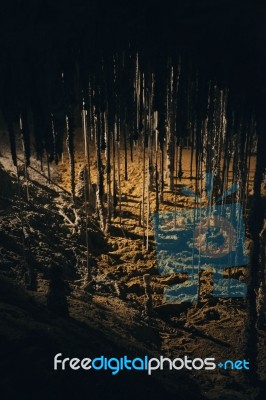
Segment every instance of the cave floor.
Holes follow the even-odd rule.
[[[0,161],[6,171],[13,176],[11,193],[5,192],[1,198],[1,260],[3,277],[25,288],[24,271],[22,265],[23,256],[19,221],[21,213],[32,238],[31,247],[32,262],[36,276],[36,291],[24,289],[31,301],[45,308],[48,285],[48,269],[54,262],[63,267],[65,278],[70,288],[67,300],[71,321],[76,321],[99,335],[105,352],[109,348],[125,349],[136,356],[142,354],[163,355],[173,359],[187,355],[192,358],[216,357],[215,360],[244,359],[246,314],[246,299],[219,299],[211,296],[212,284],[212,271],[204,271],[201,275],[202,291],[199,301],[185,308],[177,304],[166,305],[164,301],[164,288],[174,281],[174,276],[162,276],[158,273],[156,253],[153,231],[149,224],[149,246],[147,250],[142,238],[147,229],[139,223],[140,206],[142,197],[142,160],[140,149],[136,146],[133,153],[134,161],[130,161],[128,149],[128,181],[124,181],[123,158],[121,154],[121,209],[119,203],[109,233],[104,235],[100,231],[95,213],[92,208],[90,212],[92,249],[90,262],[95,283],[93,292],[84,284],[86,247],[84,241],[65,217],[74,223],[75,215],[70,196],[30,168],[28,186],[31,202],[20,201],[17,196],[15,175],[8,150],[2,152]],[[259,385],[255,388],[249,381],[248,374],[241,371],[189,371],[187,385],[196,385],[203,398],[214,399],[255,399],[259,392]],[[194,190],[194,181],[189,179],[189,150],[183,150],[183,177],[181,182],[176,181],[176,193],[171,192],[165,187],[163,204],[160,204],[160,211],[172,211],[175,205],[178,209],[193,207],[194,199],[180,193],[184,185]],[[8,335],[20,344],[30,332],[22,328],[23,312],[23,301],[14,305],[7,294],[0,309],[7,323],[2,325],[3,336]],[[66,150],[58,168],[51,166],[51,179],[69,192],[69,166]],[[265,380],[266,363],[265,352],[266,331],[258,330],[257,369],[261,385]],[[150,274],[155,313],[148,319],[144,314],[143,274]],[[155,377],[174,392],[180,390],[180,372],[171,370],[168,374],[156,372]],[[81,139],[76,141],[76,172],[84,165]],[[96,183],[95,153],[91,150],[91,173],[92,183]],[[150,191],[150,206],[151,214],[155,209],[155,191]],[[49,319],[42,323],[45,329],[59,329],[54,322],[50,324]],[[87,348],[93,352],[101,344],[92,342]],[[33,159],[32,166],[40,172],[40,162]],[[23,197],[26,189],[25,179],[21,176]],[[65,321],[59,322],[61,330],[69,324]],[[9,328],[15,322],[18,330]],[[45,164],[43,173],[47,176],[47,168]],[[254,171],[253,162],[251,168],[251,178]],[[245,277],[245,270],[241,269],[241,274]],[[14,309],[19,309],[16,317]]]

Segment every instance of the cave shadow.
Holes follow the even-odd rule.
[[[51,195],[57,197],[58,197],[59,193],[55,190],[48,186],[49,184],[48,180],[47,183],[47,185],[45,185],[41,183],[36,181],[36,180],[30,178],[28,179],[31,184],[44,191],[47,195]]]
[[[185,327],[182,322],[173,321],[170,317],[163,317],[162,319],[172,328],[184,331],[193,335],[210,341],[216,344],[227,348],[231,348],[232,346],[228,343],[224,341],[207,334],[195,327]]]
[[[112,328],[106,326],[104,332],[97,324],[93,327],[89,320],[83,321],[72,315],[63,317],[51,316],[46,306],[40,305],[39,300],[32,297],[12,282],[2,282],[6,290],[5,304],[10,304],[9,315],[5,322],[5,331],[3,331],[1,347],[2,360],[4,364],[2,393],[5,398],[17,398],[29,393],[35,398],[44,399],[48,398],[55,399],[69,398],[75,386],[76,395],[82,396],[85,392],[98,398],[126,399],[132,400],[137,397],[144,400],[148,398],[161,399],[167,395],[172,399],[180,385],[179,399],[184,400],[193,394],[194,400],[199,400],[204,398],[198,385],[193,378],[186,372],[175,374],[171,371],[165,371],[167,379],[160,373],[150,377],[146,372],[120,373],[118,379],[114,378],[109,371],[101,373],[90,374],[86,371],[78,373],[69,371],[62,373],[53,371],[53,359],[56,353],[63,353],[62,357],[77,356],[81,358],[88,356],[98,357],[102,354],[107,357],[118,357],[126,355],[130,357],[143,356],[150,353],[149,348],[143,346],[142,341],[137,341],[131,345],[130,338],[121,341],[119,335],[112,333]],[[128,387],[137,387],[138,397],[134,391],[128,396]],[[13,342],[14,329],[22,334]],[[93,304],[93,308],[96,313],[98,305]],[[111,313],[116,314],[115,308]],[[25,325],[25,315],[27,321]]]
[[[118,237],[122,237],[128,239],[141,240],[143,239],[143,235],[140,235],[133,232],[129,231],[126,229],[124,229],[124,223],[121,227],[119,226],[114,226],[113,223],[110,227],[109,233],[111,236]]]
[[[141,201],[134,198],[132,199],[124,197],[125,198],[122,198],[121,202],[125,204],[125,203],[129,203],[140,204],[141,202]]]

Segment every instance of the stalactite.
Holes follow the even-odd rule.
[[[182,157],[183,147],[182,142],[180,142],[179,147],[179,162],[178,175],[179,181],[181,181],[183,174],[182,161]]]
[[[57,162],[62,159],[63,149],[63,143],[65,128],[65,121],[63,112],[53,113],[52,116],[53,127],[54,135],[55,157],[55,161]]]
[[[154,109],[158,111],[158,140],[160,147],[160,202],[163,202],[164,184],[164,159],[165,141],[167,129],[167,69],[162,66],[163,61],[161,59],[158,66],[157,75],[155,81]]]
[[[51,177],[50,164],[50,160],[48,151],[46,149],[46,156],[47,170],[48,182],[50,185],[51,181]]]
[[[123,124],[123,135],[124,153],[124,178],[126,182],[128,179],[128,162],[127,147],[127,143],[126,128],[127,130],[126,121],[126,117]]]
[[[145,187],[146,173],[146,152],[145,139],[145,135],[143,135],[142,142],[142,184],[142,225],[144,230],[145,228],[145,193],[146,185]],[[143,239],[145,242],[145,231],[143,231]]]
[[[65,129],[66,121],[66,106],[65,89],[64,74],[57,65],[55,74],[54,83],[52,89],[50,111],[52,119],[52,133],[54,149],[54,155],[55,163],[62,159],[63,151],[63,146]],[[40,108],[40,100],[35,106],[37,110]],[[40,134],[39,129],[43,127],[38,127],[38,131],[37,134]],[[40,122],[39,120],[39,125],[43,123],[42,118]]]
[[[88,93],[88,103],[87,107],[88,111],[88,120],[89,136],[89,140],[93,140],[94,132],[94,117],[93,113],[92,94],[92,84],[93,83],[89,82]]]
[[[147,124],[146,129],[148,133],[148,149],[149,147],[148,156],[148,180],[149,190],[153,190],[154,176],[154,171],[153,158],[154,148],[153,150],[154,142],[155,131],[154,124],[154,114],[152,108],[154,93],[154,78],[152,73],[149,77],[148,83],[148,87],[146,89],[146,95],[147,111],[146,109],[147,115]]]
[[[70,109],[67,114],[66,120],[67,130],[67,138],[66,143],[68,150],[69,155],[70,171],[70,180],[71,190],[73,201],[75,201],[75,164],[74,143],[74,120],[73,111]]]
[[[174,146],[175,158],[174,156],[175,164],[174,169],[175,173],[175,177],[174,192],[174,217],[175,215],[174,223],[174,227],[176,230],[176,222],[177,204],[177,188],[178,170],[178,152],[177,139],[178,138],[174,137]]]
[[[121,178],[121,171],[120,152],[120,130],[119,128],[120,124],[118,120],[116,124],[116,128],[117,134],[116,133],[117,152],[117,166],[118,176],[117,180],[118,184],[118,188],[119,206],[119,217],[120,227],[122,224],[122,197]]]
[[[252,148],[254,137],[254,132],[256,131],[254,119],[253,121],[252,119],[250,127],[249,140],[247,144],[247,179],[247,185],[246,200],[245,204],[246,218],[247,216],[247,211],[248,213],[247,206],[246,202],[247,203],[250,191],[250,180],[251,162],[252,152]]]
[[[51,114],[52,133],[53,137],[53,142],[54,156],[53,156],[56,166],[58,163],[59,159],[57,151],[57,134],[55,130],[53,116],[53,114]]]
[[[224,134],[223,147],[222,151],[223,153],[223,163],[221,175],[221,189],[224,193],[227,188],[228,184],[228,173],[230,164],[231,156],[231,150],[230,146],[231,140],[230,140],[232,133],[232,129],[230,123],[230,116],[227,115],[227,125],[224,130]],[[224,117],[222,118],[225,118],[225,114]]]
[[[105,114],[103,110],[100,114],[100,130],[101,134],[100,141],[100,145],[101,151],[105,151],[106,149],[106,138],[105,121]]]
[[[146,201],[147,205],[146,214],[146,249],[148,252],[149,248],[149,229],[150,209],[150,180],[149,176],[150,172],[150,156],[151,138],[149,134],[148,137],[148,146],[147,153],[148,151],[147,164],[147,169],[146,188]]]
[[[41,165],[42,165],[44,150],[44,145],[45,129],[43,128],[42,121],[42,117],[40,114],[40,110],[32,104],[33,117],[34,135],[35,140],[35,144],[36,158],[41,161]],[[63,138],[61,138],[62,142]]]
[[[97,189],[96,193],[97,207],[99,216],[100,224],[102,231],[105,232],[106,226],[105,227],[104,208],[103,202],[104,190],[104,182],[103,167],[101,155],[101,119],[99,110],[98,109],[97,116],[97,124],[96,139],[96,147],[97,169]]]
[[[111,221],[112,209],[112,205],[111,198],[112,200],[111,187],[111,137],[109,127],[106,120],[105,124],[106,142],[106,149],[105,153],[106,161],[106,171],[107,191],[107,216],[106,227],[106,231],[109,232]]]
[[[28,173],[29,159],[30,155],[28,147],[29,145],[28,139],[27,138],[28,136],[27,123],[25,129],[23,125],[25,121],[25,119],[23,122],[21,116],[19,121],[20,125],[20,129],[22,145],[23,150],[24,162],[24,176],[26,183],[26,196],[28,203],[30,199],[29,191],[28,178]]]
[[[174,182],[174,136],[172,132],[170,131],[167,136],[167,158],[168,178],[168,186],[170,190],[173,190]]]
[[[27,110],[24,108],[22,111],[20,120],[20,124],[21,134],[23,145],[23,149],[26,166],[29,166],[30,164],[30,158],[31,154],[30,145],[30,132],[29,127]]]
[[[87,129],[86,113],[85,106],[85,102],[83,98],[82,121],[82,126],[84,142],[84,156],[85,160],[84,175],[83,180],[84,178],[84,198],[85,220],[85,228],[86,250],[86,267],[85,280],[86,282],[91,280],[90,256],[90,242],[88,233],[89,223],[88,203],[89,189],[89,153]]]
[[[85,57],[86,61],[80,68],[76,68],[76,61],[63,56],[61,62],[50,80],[46,67],[39,72],[35,71],[34,82],[30,90],[31,103],[28,97],[23,101],[21,92],[18,110],[10,113],[8,125],[13,163],[17,162],[13,126],[16,120],[15,116],[21,112],[21,135],[25,152],[25,166],[30,163],[29,124],[27,120],[32,112],[37,156],[46,168],[46,158],[49,178],[51,161],[59,162],[63,149],[63,139],[65,127],[65,114],[67,118],[67,139],[71,176],[71,193],[75,198],[74,113],[78,120],[80,116],[76,95],[79,90],[79,99],[86,98],[82,111],[83,132],[88,119],[88,133],[84,137],[84,152],[86,166],[85,177],[85,187],[94,177],[94,171],[90,171],[90,160],[86,153],[89,140],[95,148],[97,169],[97,208],[102,230],[110,230],[111,218],[119,205],[119,218],[122,225],[122,193],[123,179],[129,179],[129,164],[135,153],[142,164],[142,191],[137,201],[142,203],[140,217],[145,245],[149,245],[149,227],[153,196],[150,191],[155,190],[155,211],[159,211],[161,202],[163,202],[165,183],[174,191],[174,210],[177,211],[178,196],[177,187],[183,177],[184,169],[191,179],[195,172],[195,214],[201,212],[196,197],[202,195],[205,172],[215,175],[215,188],[208,199],[210,204],[230,186],[231,179],[243,187],[241,192],[235,195],[235,199],[245,207],[248,203],[249,175],[245,176],[251,165],[252,144],[256,139],[257,116],[252,115],[252,103],[245,91],[232,84],[227,88],[224,82],[219,81],[200,64],[196,65],[189,56],[166,55],[166,51],[155,51],[151,59],[141,52],[135,52],[132,46],[123,53],[94,49],[91,62]],[[104,182],[106,178],[107,205],[106,210],[107,224],[105,228],[104,191]],[[79,87],[77,69],[82,70],[82,88]],[[16,102],[8,98],[9,109]],[[102,164],[105,151],[106,167]],[[53,83],[57,89],[52,89]],[[124,177],[121,173],[124,167]]]
[[[18,167],[17,166],[17,157],[16,140],[15,133],[12,121],[10,119],[7,123],[8,131],[9,135],[9,139],[11,154],[12,159],[14,166]]]
[[[190,180],[192,180],[193,176],[193,164],[194,150],[195,134],[195,128],[193,125],[192,133],[191,144],[190,161]]]
[[[167,86],[167,90],[166,121],[167,119],[166,126],[167,126],[166,133],[166,139],[167,171],[167,180],[168,186],[171,191],[173,190],[174,178],[174,129],[173,116],[174,112],[173,101],[173,83],[174,85],[173,76],[173,69],[171,65],[170,60],[168,60],[168,72],[169,78]]]
[[[159,150],[158,152],[159,147],[158,142],[158,132],[156,128],[155,133],[155,171],[155,179],[156,201],[156,205],[155,209],[158,214],[159,208],[159,177],[158,164]]]
[[[115,134],[113,131],[112,138],[112,161],[113,173],[112,182],[113,200],[113,216],[115,216],[116,208],[118,203],[117,200],[117,192],[116,173],[116,147]]]

